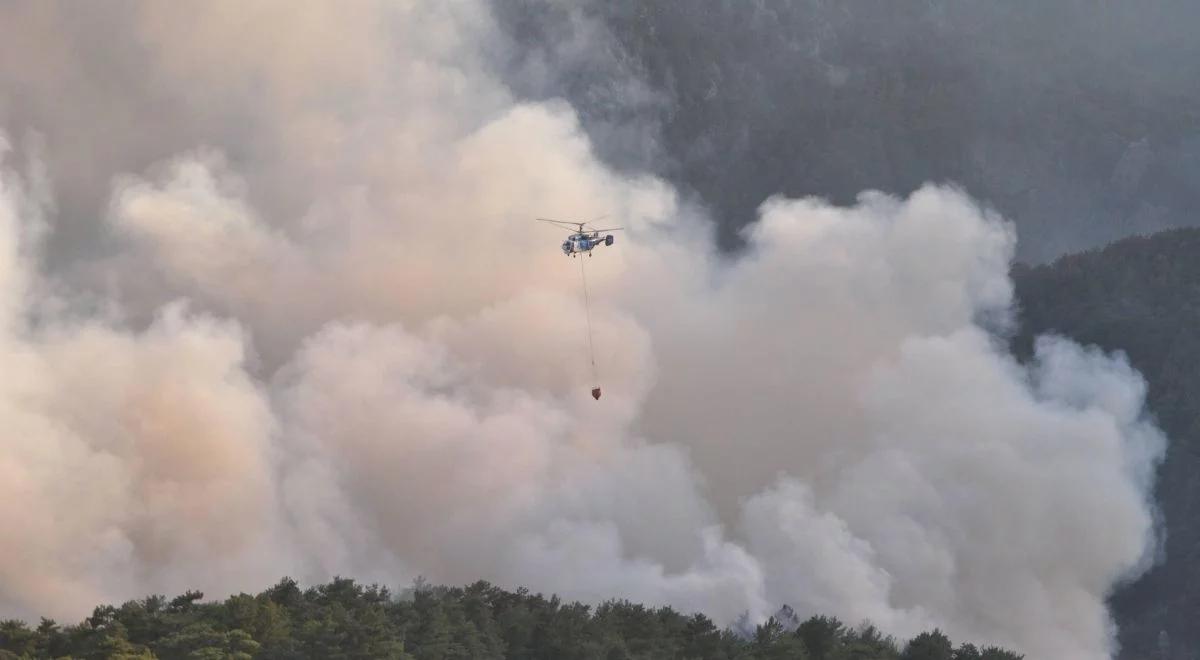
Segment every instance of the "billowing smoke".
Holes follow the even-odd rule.
[[[957,638],[1007,645],[1037,658],[1108,658],[1114,633],[1103,599],[1116,582],[1141,570],[1153,554],[1154,515],[1147,495],[1165,440],[1143,414],[1144,383],[1123,359],[1045,337],[1026,366],[1004,348],[1014,302],[1007,270],[1017,240],[1010,226],[954,189],[927,186],[905,200],[867,192],[848,209],[813,200],[768,199],[737,258],[715,250],[710,223],[658,179],[616,174],[601,164],[566,103],[523,103],[489,74],[486,59],[506,47],[484,6],[466,3],[220,4],[107,4],[105,22],[127,40],[88,34],[74,5],[6,5],[0,37],[17,30],[31,58],[0,63],[0,82],[25,92],[9,119],[45,136],[7,155],[0,198],[0,424],[7,430],[0,460],[0,610],[5,615],[79,617],[94,603],[199,587],[211,595],[263,587],[285,572],[309,581],[340,574],[397,585],[418,575],[452,584],[482,578],[590,600],[622,597],[704,611],[726,624],[744,612],[759,620],[778,606],[872,622],[901,637],[938,625]],[[556,249],[561,235],[531,218],[601,215],[628,230],[595,257],[569,261]],[[594,402],[579,280],[586,267],[603,400]],[[162,119],[137,99],[179,111]],[[77,158],[67,135],[87,135]]]

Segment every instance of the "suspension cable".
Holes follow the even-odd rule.
[[[585,261],[581,256],[580,260],[581,274],[585,305],[585,315],[587,322],[587,328],[589,351],[593,377],[598,387],[599,383],[598,370],[596,365],[592,327],[590,317],[590,302],[587,285],[585,267]]]

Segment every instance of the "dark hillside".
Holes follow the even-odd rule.
[[[1149,383],[1149,405],[1170,440],[1166,461],[1160,471],[1157,495],[1166,523],[1165,561],[1137,582],[1118,591],[1114,601],[1126,658],[1157,657],[1162,644],[1167,646],[1169,658],[1191,658],[1190,649],[1200,648],[1200,628],[1194,624],[1200,608],[1200,317],[1200,230],[1184,229],[1127,239],[1102,249],[1064,257],[1047,266],[1015,268],[1014,275],[1021,307],[1022,331],[1017,340],[1018,350],[1027,355],[1033,334],[1055,332],[1111,350],[1123,350]]]
[[[1192,0],[1163,0],[1151,3],[1056,0],[1018,3],[941,0],[870,2],[819,0],[654,2],[647,0],[605,0],[570,5],[598,18],[612,32],[615,51],[572,59],[567,52],[553,59],[561,80],[547,89],[514,84],[520,92],[569,98],[608,161],[652,167],[683,188],[694,190],[712,208],[728,243],[769,195],[820,196],[845,204],[866,188],[906,194],[927,181],[954,181],[1016,222],[1021,232],[1021,259],[1039,262],[1135,234],[1197,224],[1191,211],[1200,199],[1199,86],[1200,41],[1194,38],[1200,5]],[[543,0],[515,0],[498,4],[499,17],[518,43],[543,45],[577,32],[565,6]],[[631,94],[627,76],[643,82],[646,88]]]

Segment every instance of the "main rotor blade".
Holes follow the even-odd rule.
[[[574,223],[542,218],[536,218],[537,221],[541,221],[558,225],[562,229],[574,232],[580,232],[582,223]]]
[[[623,230],[623,227],[618,227],[614,228],[596,229],[591,229],[591,231],[595,232],[614,231]]]

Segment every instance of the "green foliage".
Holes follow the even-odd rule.
[[[1023,656],[1011,652],[997,647],[986,647],[982,651],[971,644],[964,644],[957,649],[952,656],[953,660],[1023,660]]]
[[[886,636],[871,624],[863,624],[859,629],[845,632],[842,637],[840,649],[828,657],[840,660],[894,660],[900,657],[896,642],[892,637]]]
[[[16,620],[5,620],[0,622],[0,648],[11,654],[18,657],[22,655],[30,655],[35,651],[37,640],[37,634],[27,626],[24,622]]]
[[[938,630],[934,631],[922,633],[909,642],[901,655],[902,660],[955,660],[951,640]]]
[[[606,602],[594,607],[520,590],[510,592],[481,581],[463,588],[433,587],[421,581],[398,595],[380,586],[365,586],[343,577],[305,590],[288,577],[258,595],[238,594],[219,602],[202,602],[203,594],[191,591],[171,600],[156,595],[120,606],[98,606],[84,622],[64,628],[44,618],[35,629],[17,620],[0,621],[0,660],[44,658],[143,660],[295,660],[322,659],[345,660],[660,660],[899,660],[895,641],[868,624],[853,630],[831,617],[813,617],[794,630],[775,617],[757,626],[749,639],[719,627],[701,613],[685,615],[667,607],[653,608],[623,600]],[[937,632],[918,637],[906,648],[904,658],[960,660],[1021,660],[1018,656],[993,648],[980,652],[969,646],[960,647],[960,655],[921,655],[931,639],[948,649],[949,641]]]
[[[833,660],[841,650],[845,631],[842,623],[835,618],[823,616],[815,616],[802,623],[796,631],[796,635],[801,639],[808,650],[813,660]]]
[[[803,641],[785,629],[782,624],[772,616],[764,623],[757,626],[752,644],[753,657],[762,660],[805,660],[809,657]]]

